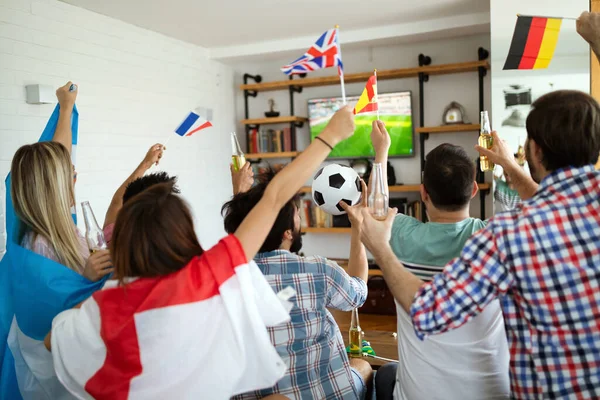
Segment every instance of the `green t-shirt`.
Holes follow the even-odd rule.
[[[444,266],[452,259],[459,256],[467,240],[476,232],[485,227],[486,222],[479,219],[469,218],[457,223],[440,223],[430,222],[424,223],[412,217],[400,214],[394,219],[390,244],[397,258],[404,263],[407,268],[423,280],[431,280],[432,276],[441,271]]]

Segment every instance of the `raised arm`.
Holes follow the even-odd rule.
[[[391,143],[391,139],[383,121],[378,120],[374,120],[372,126],[371,139],[375,152],[375,163],[381,163],[384,182],[384,187],[385,193],[389,195],[389,192],[387,176],[387,172],[388,154]],[[370,178],[369,189],[373,189],[372,181]]]
[[[54,135],[52,141],[58,142],[65,146],[70,154],[72,147],[72,141],[71,118],[77,94],[77,90],[71,91],[69,90],[72,84],[70,80],[67,84],[57,89],[56,94],[60,106],[59,113],[59,117]]]
[[[163,144],[154,144],[148,151],[143,160],[126,180],[121,185],[114,194],[106,214],[104,222],[104,228],[115,222],[118,214],[123,205],[123,196],[128,185],[133,181],[143,176],[148,169],[154,164],[158,165],[159,161],[162,156],[164,149]]]
[[[325,159],[331,150],[329,146],[333,147],[342,140],[351,136],[354,131],[354,117],[351,106],[345,106],[336,113],[319,136],[322,140],[315,140],[294,160],[275,176],[268,186],[261,200],[249,213],[235,232],[235,236],[239,239],[248,259],[252,259],[260,248],[271,229],[278,214],[283,205],[293,197],[301,187],[312,175],[317,168]]]
[[[392,225],[397,213],[397,209],[390,209],[385,220],[380,222],[374,219],[370,214],[367,209],[362,210],[363,218],[363,222],[361,232],[361,237],[363,242],[372,254],[383,273],[384,278],[391,292],[395,299],[402,307],[408,313],[415,295],[423,283],[420,279],[404,268],[401,262],[397,259],[390,246],[390,241]]]
[[[513,154],[504,140],[500,139],[495,131],[492,132],[493,141],[493,145],[491,149],[487,149],[477,145],[475,147],[478,152],[483,156],[487,156],[490,161],[501,166],[510,177],[513,185],[519,194],[519,196],[522,200],[526,200],[532,197],[536,192],[538,188],[538,184],[533,180],[515,160]]]
[[[361,178],[362,192],[362,197],[360,203],[352,207],[348,206],[345,202],[341,201],[340,206],[347,212],[351,225],[351,242],[348,266],[348,273],[350,276],[357,277],[367,282],[368,278],[368,261],[365,248],[361,241],[362,217],[361,209],[368,209],[368,204],[367,200],[368,194],[368,190],[366,185]]]
[[[592,13],[584,11],[576,21],[576,28],[581,37],[588,42],[598,61],[600,62],[600,13]]]

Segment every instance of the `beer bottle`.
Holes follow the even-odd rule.
[[[352,311],[351,323],[349,331],[349,356],[354,358],[358,357],[362,357],[362,344],[361,329],[359,323],[358,313],[358,309],[354,308]]]
[[[246,162],[244,153],[242,151],[237,138],[235,132],[231,132],[232,156],[233,167],[236,172],[240,170],[244,166]]]
[[[102,229],[99,226],[97,222],[94,214],[90,205],[88,201],[81,202],[86,229],[85,238],[91,255],[98,250],[103,250],[108,248]]]
[[[368,205],[371,215],[376,219],[383,220],[387,217],[389,205],[389,200],[388,195],[385,191],[384,179],[387,178],[383,176],[381,163],[374,163],[371,173],[370,184],[370,194],[368,198]]]
[[[491,131],[488,113],[487,111],[482,111],[480,114],[480,134],[478,142],[479,146],[487,149],[491,149],[493,142],[493,138],[491,135]],[[494,170],[494,165],[486,156],[480,155],[480,168],[482,172]]]

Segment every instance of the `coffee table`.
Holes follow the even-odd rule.
[[[398,360],[398,352],[397,341],[392,332],[372,330],[364,330],[363,340],[368,341],[378,357],[381,357],[394,360]],[[364,356],[362,357],[369,363],[375,371],[380,367],[388,363],[389,361],[382,360],[375,358]],[[343,332],[342,333],[346,347],[348,344],[348,334]]]

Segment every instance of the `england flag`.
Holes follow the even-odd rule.
[[[77,309],[67,310],[53,320],[51,343],[55,369],[60,382],[76,397],[82,399],[228,399],[233,395],[272,386],[284,375],[286,367],[271,343],[266,327],[288,322],[289,314],[254,262],[247,262],[243,248],[235,236],[231,235],[175,273],[163,277],[130,279],[125,285],[110,281]]]

